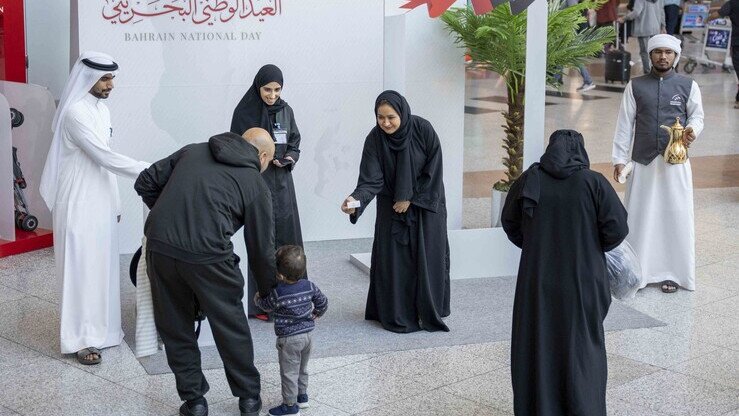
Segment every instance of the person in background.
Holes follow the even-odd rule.
[[[578,92],[585,92],[596,88],[591,76],[586,66],[584,64],[577,67],[583,79],[583,84],[575,90]],[[579,32],[589,27],[588,18],[588,11],[584,9],[583,14],[585,21],[579,24],[578,31]],[[559,67],[556,72],[552,75],[558,84],[563,84],[563,68]],[[561,4],[563,9],[578,4],[578,0],[567,0]]]
[[[665,13],[663,0],[635,0],[633,10],[623,17],[618,19],[619,23],[623,23],[626,21],[633,21],[633,36],[637,37],[639,44],[641,60],[644,74],[650,74],[650,56],[648,50],[648,42],[651,37],[657,34],[665,33]]]
[[[732,29],[731,48],[732,62],[737,78],[737,92],[735,98],[734,108],[739,109],[739,0],[729,0],[723,4],[718,13],[722,17],[731,19]]]
[[[665,28],[666,34],[677,35],[680,21],[680,13],[682,4],[682,0],[664,0]]]
[[[614,25],[618,18],[618,10],[619,0],[609,0],[600,7],[600,8],[596,10],[596,27],[609,27]],[[616,45],[613,43],[605,44],[606,52],[611,48]]]

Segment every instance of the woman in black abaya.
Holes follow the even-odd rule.
[[[365,140],[357,187],[342,205],[342,210],[350,216],[351,223],[355,223],[371,200],[377,195],[377,212],[365,319],[379,321],[385,329],[395,332],[405,333],[422,330],[433,331],[449,331],[442,319],[450,314],[449,247],[447,239],[445,195],[443,181],[441,145],[438,137],[428,120],[412,115],[406,99],[394,91],[386,91],[378,96],[375,105],[377,123]],[[360,208],[348,208],[350,201],[360,201]]]
[[[603,323],[611,302],[604,252],[609,251],[619,245],[628,233],[626,212],[616,193],[604,176],[589,169],[589,161],[580,132],[561,130],[554,133],[541,160],[526,170],[510,189],[502,213],[503,228],[512,242],[522,249],[514,303],[511,354],[511,366],[515,415],[545,416],[576,415],[606,416],[607,368]]]
[[[262,67],[255,76],[253,83],[234,110],[230,131],[240,135],[250,128],[259,127],[269,131],[275,142],[275,155],[271,165],[262,175],[272,194],[273,208],[275,224],[275,248],[285,245],[303,245],[302,235],[294,185],[291,173],[300,156],[299,148],[301,137],[296,124],[292,108],[280,97],[283,85],[283,74],[277,66],[269,64]],[[247,314],[266,320],[267,316],[250,299]],[[248,281],[249,293],[254,293],[256,289],[254,280],[250,271]]]

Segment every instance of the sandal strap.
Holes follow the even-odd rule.
[[[89,355],[95,354],[101,357],[101,353],[100,350],[94,347],[89,347],[78,351],[76,355],[80,358],[83,359]]]

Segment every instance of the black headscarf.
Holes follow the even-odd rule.
[[[540,181],[541,169],[552,177],[564,180],[576,172],[590,167],[589,159],[585,149],[583,136],[579,132],[572,130],[557,130],[550,137],[548,146],[539,163],[532,164],[527,173],[521,195],[524,211],[529,217],[533,217],[534,210],[538,203],[540,195]]]
[[[256,75],[252,84],[234,110],[230,131],[237,134],[241,135],[250,128],[256,127],[260,127],[272,133],[272,123],[269,116],[275,114],[284,109],[287,103],[279,97],[274,105],[268,106],[261,97],[260,92],[261,87],[272,82],[277,82],[280,86],[284,86],[282,71],[275,65],[270,64],[262,66]]]
[[[384,141],[395,156],[395,175],[393,187],[395,201],[409,201],[413,195],[414,180],[409,145],[412,139],[413,125],[413,119],[408,101],[396,91],[388,90],[383,92],[377,97],[374,108],[376,117],[379,106],[386,103],[392,107],[398,114],[400,118],[400,126],[394,133],[390,134],[385,133],[379,125],[375,126],[373,133]]]

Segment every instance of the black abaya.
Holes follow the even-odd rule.
[[[395,137],[390,137],[376,126],[365,140],[357,187],[351,195],[362,204],[350,218],[354,224],[365,207],[377,195],[377,212],[365,319],[379,321],[386,330],[405,333],[421,330],[436,331],[449,331],[442,319],[450,314],[449,250],[447,240],[446,211],[440,142],[430,122],[412,115],[405,99],[395,92],[385,92],[378,97],[378,103],[386,98],[401,116],[402,125]],[[393,209],[393,203],[410,199],[411,205],[405,214],[397,214]]]
[[[522,249],[514,303],[511,354],[511,365],[515,414],[519,416],[606,415],[606,398],[607,366],[603,323],[611,302],[604,253],[616,247],[628,234],[626,211],[613,188],[601,174],[591,171],[581,134],[571,131],[558,131],[553,134],[546,152],[540,163],[532,165],[511,187],[502,214],[503,226],[510,240]]]
[[[281,71],[275,65],[264,65],[257,74],[252,85],[234,110],[230,131],[240,135],[250,128],[259,127],[269,131],[276,142],[275,132],[276,126],[287,131],[287,144],[275,144],[275,159],[281,159],[289,156],[296,162],[283,167],[278,167],[271,163],[262,176],[271,192],[275,224],[275,248],[285,245],[294,245],[303,246],[301,227],[294,184],[291,172],[300,157],[299,147],[301,138],[292,109],[281,97],[270,107],[260,97],[259,88],[274,81],[283,87],[283,77]],[[251,315],[262,313],[250,299],[247,312]],[[255,287],[251,271],[249,271],[248,285],[250,293],[254,293]]]

